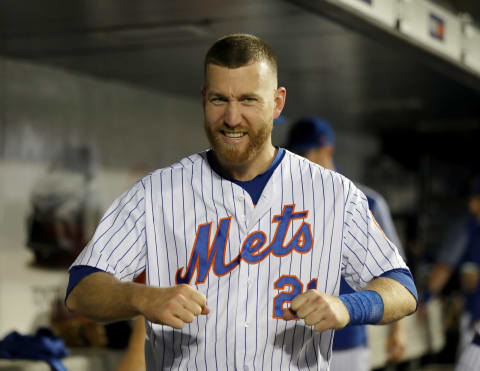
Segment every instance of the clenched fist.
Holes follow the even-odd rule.
[[[346,307],[338,297],[321,293],[316,290],[308,290],[308,291],[294,298],[289,309],[284,311],[283,319],[287,320],[291,320],[295,318],[295,314],[299,318],[304,320],[306,325],[313,326],[315,331],[324,331],[330,329],[340,329],[346,326],[350,320],[350,316]]]
[[[139,311],[150,321],[154,323],[171,326],[172,328],[182,329],[186,323],[192,323],[197,315],[201,314],[205,315],[209,313],[209,309],[206,305],[206,297],[200,292],[194,288],[186,284],[182,284],[166,288],[148,287],[142,288],[141,298],[138,304]]]

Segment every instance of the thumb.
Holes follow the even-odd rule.
[[[210,313],[210,312],[209,308],[205,305],[202,306],[202,310],[201,314],[203,315],[206,315]]]
[[[287,308],[289,309],[284,310],[283,315],[283,319],[289,321],[287,320],[291,320],[295,318],[296,314],[291,308]]]

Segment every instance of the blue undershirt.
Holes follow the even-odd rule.
[[[219,175],[225,179],[230,181],[238,185],[244,189],[250,196],[254,205],[256,205],[268,181],[275,170],[278,166],[285,155],[285,150],[282,148],[278,148],[276,156],[274,160],[268,169],[263,173],[257,176],[253,179],[249,181],[240,181],[232,178],[225,174],[219,165],[215,157],[213,150],[209,150],[207,153],[207,157],[210,167]]]

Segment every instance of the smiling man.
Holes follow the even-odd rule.
[[[251,51],[252,56],[247,55],[237,60],[228,60],[228,69],[218,59],[234,57],[228,55],[231,47],[248,47],[243,44],[247,41],[242,39],[229,42],[226,40],[210,50],[206,57],[205,66],[206,85],[202,91],[206,133],[213,148],[218,163],[232,178],[240,180],[250,180],[267,170],[276,154],[276,149],[271,144],[271,134],[273,126],[273,119],[279,116],[285,103],[286,91],[284,87],[277,87],[277,68],[275,56],[269,49],[264,48],[265,58],[252,63],[248,59],[253,58],[255,53],[262,53],[260,49]]]
[[[348,179],[272,144],[271,135],[274,119],[279,116],[285,104],[286,89],[277,85],[277,60],[271,48],[262,40],[252,35],[236,34],[219,39],[209,50],[205,59],[205,85],[202,91],[205,129],[213,149],[187,157],[175,164],[147,175],[113,203],[100,223],[94,237],[71,267],[66,303],[70,310],[96,320],[110,321],[142,315],[146,318],[145,356],[148,370],[168,369],[293,369],[328,370],[334,329],[342,328],[349,323],[387,323],[412,313],[416,306],[416,290],[410,275],[396,280],[383,275],[392,270],[409,271],[395,247],[384,235],[369,212],[366,198]],[[358,292],[338,297],[340,275]],[[147,280],[145,286],[130,282],[145,269]]]

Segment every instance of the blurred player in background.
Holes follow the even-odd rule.
[[[31,197],[31,211],[27,221],[27,247],[35,253],[36,263],[47,266],[68,267],[74,260],[91,237],[99,220],[103,209],[100,202],[94,180],[94,162],[91,150],[85,146],[78,147],[66,146],[54,158],[47,172],[34,185]]]
[[[316,117],[299,119],[292,127],[289,134],[287,148],[328,169],[335,170],[334,160],[335,136],[332,127],[326,120]],[[331,364],[331,371],[347,371],[352,370],[365,371],[370,370],[369,351],[367,341],[367,331],[366,326],[350,325],[336,331],[333,343],[333,356]],[[394,226],[388,206],[384,198],[377,192],[357,182],[357,187],[366,195],[370,210],[378,223],[388,237],[399,250],[403,257],[406,257],[401,247],[401,243]],[[397,321],[391,325],[386,345],[389,362],[397,362],[401,360],[405,350],[406,342],[405,330],[401,322]],[[342,277],[340,293],[350,293],[354,291]]]
[[[437,261],[433,266],[428,280],[426,290],[423,292],[419,310],[424,311],[424,306],[433,297],[441,293],[455,270],[459,271],[461,288],[464,299],[463,312],[460,323],[460,337],[458,350],[462,352],[468,346],[468,355],[479,346],[478,330],[480,315],[480,190],[480,174],[473,178],[468,199],[468,211],[465,215],[454,222],[447,231],[445,241],[438,256]],[[462,358],[464,363],[472,357],[464,354]],[[472,343],[474,336],[476,340]],[[480,362],[480,358],[476,361]]]

